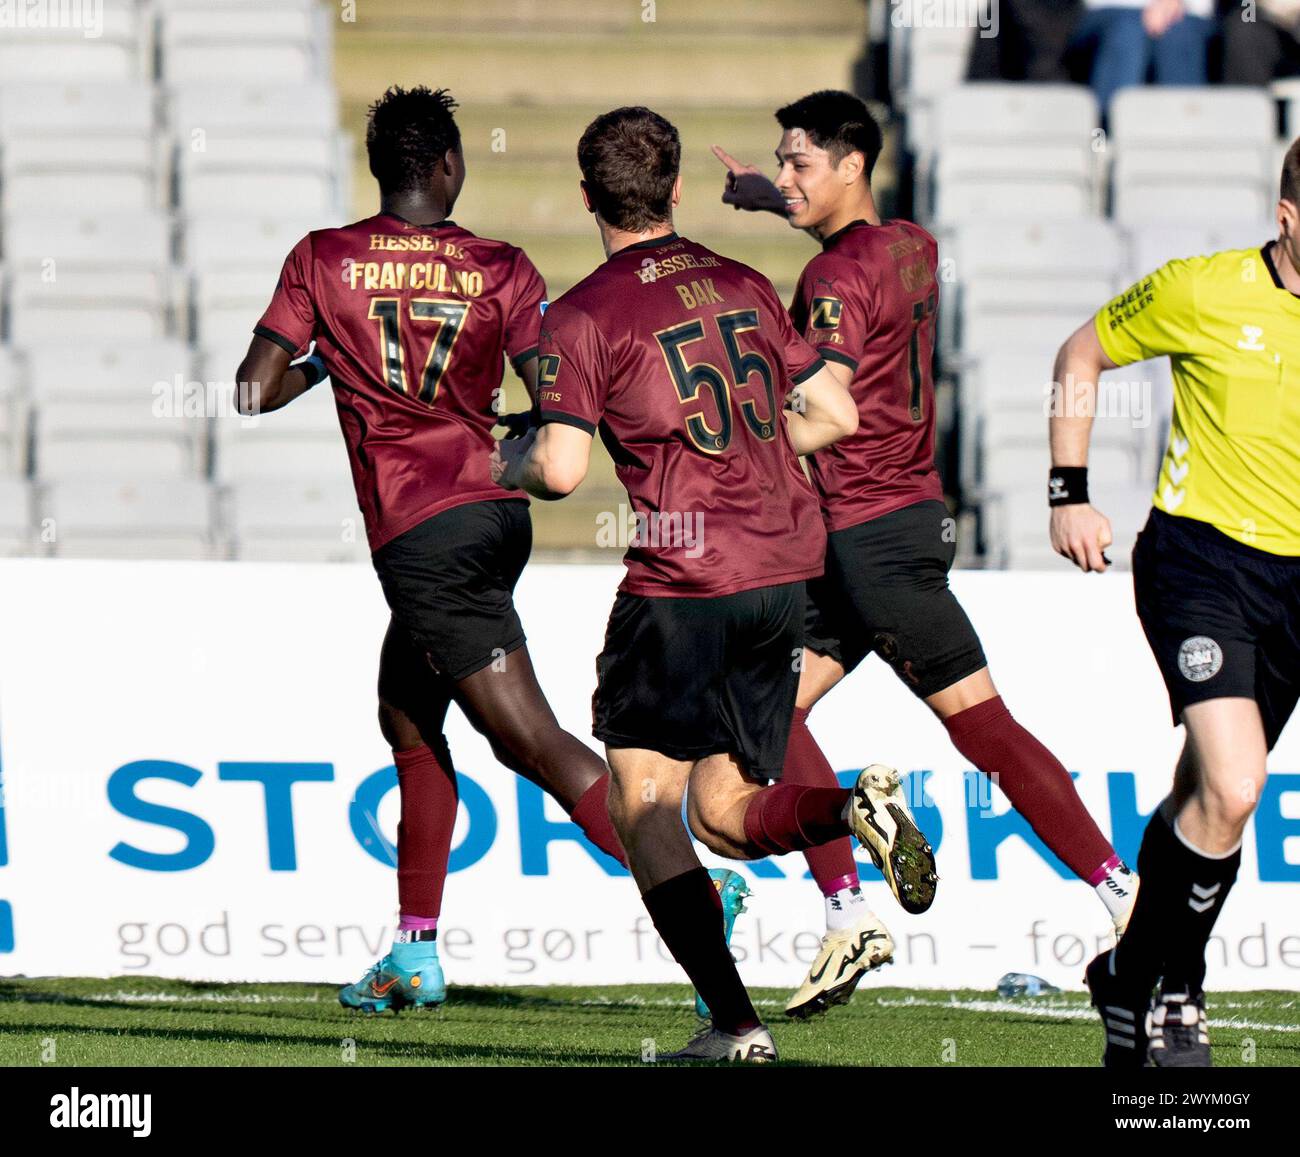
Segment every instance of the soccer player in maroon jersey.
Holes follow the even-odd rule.
[[[892,771],[874,765],[861,773],[855,788],[763,784],[780,776],[797,686],[803,629],[804,581],[821,573],[825,539],[815,499],[796,459],[852,432],[858,418],[838,374],[797,334],[769,282],[756,272],[673,232],[672,215],[680,194],[678,133],[670,123],[646,108],[621,108],[595,119],[577,148],[584,201],[595,217],[608,260],[549,308],[539,339],[538,431],[523,439],[498,444],[493,477],[549,500],[569,494],[586,474],[593,435],[600,429],[638,521],[598,664],[594,735],[605,743],[612,774],[610,810],[654,926],[709,1008],[712,1022],[674,1059],[771,1060],[776,1050],[747,995],[725,941],[719,899],[680,819],[687,786],[690,827],[713,852],[747,860],[853,834],[888,851],[887,832],[911,823]],[[902,888],[932,895],[933,860],[911,843]]]
[[[326,376],[330,377],[374,564],[392,615],[380,657],[378,722],[395,755],[401,803],[397,870],[401,920],[391,952],[339,996],[345,1005],[369,1011],[440,1003],[446,993],[436,949],[436,930],[458,800],[455,772],[442,730],[448,705],[454,700],[504,764],[548,790],[598,848],[623,860],[607,811],[607,767],[587,746],[560,728],[534,676],[512,592],[531,549],[529,505],[493,484],[488,467],[506,356],[533,395],[545,286],[521,249],[473,234],[449,219],[466,174],[452,100],[444,90],[391,88],[370,110],[366,144],[382,202],[379,214],[345,227],[312,232],[294,247],[237,375],[244,413],[278,410]]]
[[[825,575],[809,583],[804,663],[785,766],[785,782],[830,785],[838,781],[806,725],[813,705],[874,651],[940,719],[959,752],[995,780],[1045,844],[1076,874],[1094,886],[1120,934],[1132,909],[1137,882],[1086,811],[1060,761],[1011,716],[994,686],[978,636],[948,585],[956,542],[934,462],[933,352],[938,302],[937,243],[923,228],[905,220],[881,220],[869,182],[883,139],[866,105],[850,93],[820,90],[776,111],[782,134],[775,184],[715,146],[714,152],[730,171],[723,199],[741,208],[773,210],[820,242],[823,250],[804,267],[791,309],[795,325],[824,358],[848,369],[860,419],[856,433],[812,455],[808,463],[828,533]],[[807,978],[786,1007],[790,1015],[807,1015],[848,1000],[865,970],[890,960],[893,940],[862,898],[850,844],[844,839],[806,852],[810,867],[826,899],[828,931]]]

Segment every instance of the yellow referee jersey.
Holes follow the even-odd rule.
[[[1174,384],[1174,410],[1169,443],[1161,466],[1154,503],[1168,514],[1201,520],[1242,543],[1279,555],[1300,556],[1300,299],[1281,284],[1267,246],[1170,261],[1099,310],[1094,323],[1103,350],[1118,366],[1169,354]]]

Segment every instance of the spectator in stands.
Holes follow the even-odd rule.
[[[1207,45],[1214,31],[1213,0],[1084,0],[1084,14],[1070,48],[1095,51],[1088,80],[1105,115],[1115,91],[1123,87],[1144,84],[1151,70],[1158,85],[1204,85],[1207,81]]]
[[[978,30],[974,33],[967,71],[967,81],[1007,81],[1024,80],[1048,83],[1067,83],[1073,78],[1067,63],[1067,49],[1082,14],[1083,0],[1000,0],[998,36],[985,36]]]
[[[1300,0],[1250,0],[1249,4],[1230,0],[1223,12],[1223,80],[1225,84],[1263,86],[1276,79],[1300,75]]]

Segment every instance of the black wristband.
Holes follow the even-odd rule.
[[[1088,467],[1053,466],[1049,472],[1048,499],[1051,507],[1075,504],[1085,504],[1089,502],[1087,479]]]

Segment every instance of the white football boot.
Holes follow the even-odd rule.
[[[864,913],[853,926],[841,929],[828,930],[822,939],[820,950],[800,988],[791,997],[785,1009],[787,1017],[802,1018],[825,1012],[832,1006],[848,1002],[862,977],[869,971],[890,962],[895,951],[892,937],[877,916],[865,907]]]
[[[851,795],[849,819],[853,833],[867,850],[903,909],[912,914],[923,913],[933,904],[938,877],[932,847],[918,828],[904,797],[898,772],[884,765],[874,764],[860,771]]]
[[[750,1063],[771,1063],[778,1059],[776,1047],[767,1028],[761,1025],[740,1036],[724,1033],[715,1029],[710,1025],[705,1025],[681,1051],[660,1055],[657,1059],[675,1061],[700,1061]]]

